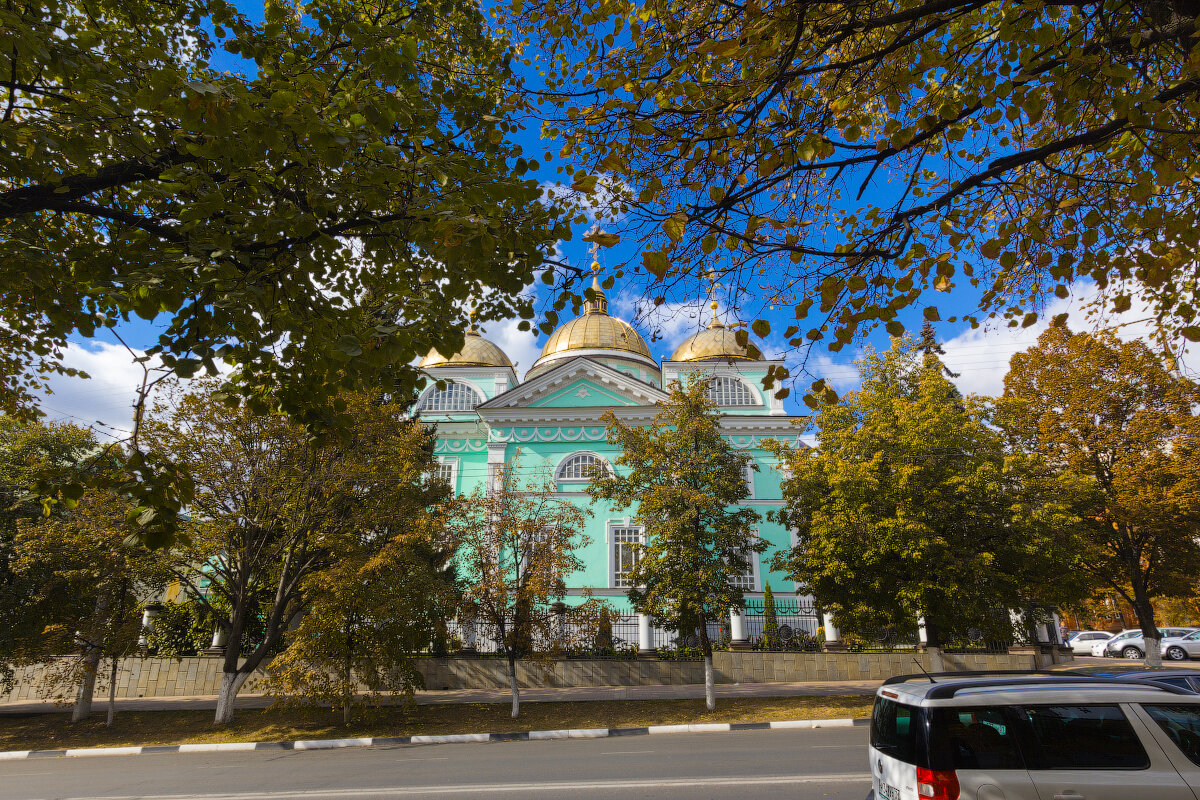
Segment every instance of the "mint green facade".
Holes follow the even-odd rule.
[[[732,446],[751,455],[759,470],[748,475],[752,493],[744,503],[764,517],[757,530],[769,549],[758,557],[753,574],[743,577],[747,597],[758,597],[768,579],[777,596],[787,596],[798,589],[788,577],[768,570],[771,555],[792,545],[791,532],[766,518],[768,512],[781,506],[780,476],[775,460],[762,447],[770,439],[795,443],[798,439],[797,418],[787,416],[780,401],[762,389],[761,382],[773,362],[731,354],[684,361],[653,361],[641,340],[629,344],[621,333],[614,350],[594,345],[567,348],[540,358],[521,381],[503,355],[478,356],[484,347],[500,350],[471,331],[465,354],[423,365],[430,377],[445,381],[453,388],[440,391],[431,385],[418,403],[422,418],[437,425],[436,456],[442,466],[442,475],[462,495],[486,486],[495,469],[505,464],[531,479],[554,474],[560,496],[592,509],[584,531],[589,542],[578,554],[585,568],[567,578],[570,596],[587,589],[625,615],[631,612],[618,572],[620,536],[629,534],[631,510],[616,510],[604,502],[593,502],[585,492],[586,480],[562,474],[576,458],[590,456],[614,463],[618,452],[608,444],[600,416],[610,409],[628,424],[648,424],[668,395],[661,389],[686,374],[698,372],[710,378],[710,393],[719,403],[723,433]],[[603,308],[588,313],[606,316]]]

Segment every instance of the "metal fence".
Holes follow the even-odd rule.
[[[812,652],[820,649],[819,629],[821,624],[819,611],[812,604],[798,598],[776,598],[769,604],[762,598],[746,598],[744,608],[746,635],[752,649],[766,651],[793,651]]]

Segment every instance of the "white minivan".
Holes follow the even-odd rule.
[[[953,673],[893,677],[877,690],[871,722],[869,756],[873,784],[869,800],[1173,800],[1200,799],[1200,696],[1179,688],[1131,679],[1100,678],[1063,674],[975,674]]]

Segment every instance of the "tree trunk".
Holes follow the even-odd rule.
[[[115,715],[115,699],[117,682],[118,666],[119,662],[117,656],[113,654],[111,661],[108,706],[106,726],[109,727],[113,726]]]
[[[925,619],[926,641],[926,649],[930,659],[931,673],[947,672],[943,656],[942,639],[939,626],[931,614],[926,614]]]
[[[81,675],[71,719],[71,723],[77,723],[86,719],[91,714],[95,682],[101,658],[101,648],[90,644],[83,658],[83,671]]]
[[[515,671],[515,664],[516,662],[515,653],[510,649],[507,656],[508,664],[508,672],[512,698],[512,710],[511,715],[514,719],[518,717],[519,713],[519,693]]]
[[[249,676],[249,672],[223,672],[214,721],[214,724],[223,725],[233,721],[235,701],[239,691]]]
[[[1143,634],[1144,654],[1144,662],[1146,666],[1157,667],[1162,666],[1162,661],[1160,649],[1161,643],[1161,637],[1157,627],[1153,605],[1142,581],[1136,580],[1132,582],[1134,598],[1133,607]]]
[[[705,676],[705,698],[707,711],[715,711],[715,700],[714,675],[711,642],[708,637],[706,616],[700,615],[699,632],[703,657]]]

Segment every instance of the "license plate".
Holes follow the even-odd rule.
[[[901,795],[899,789],[891,786],[879,780],[877,792],[878,800],[901,800]]]

